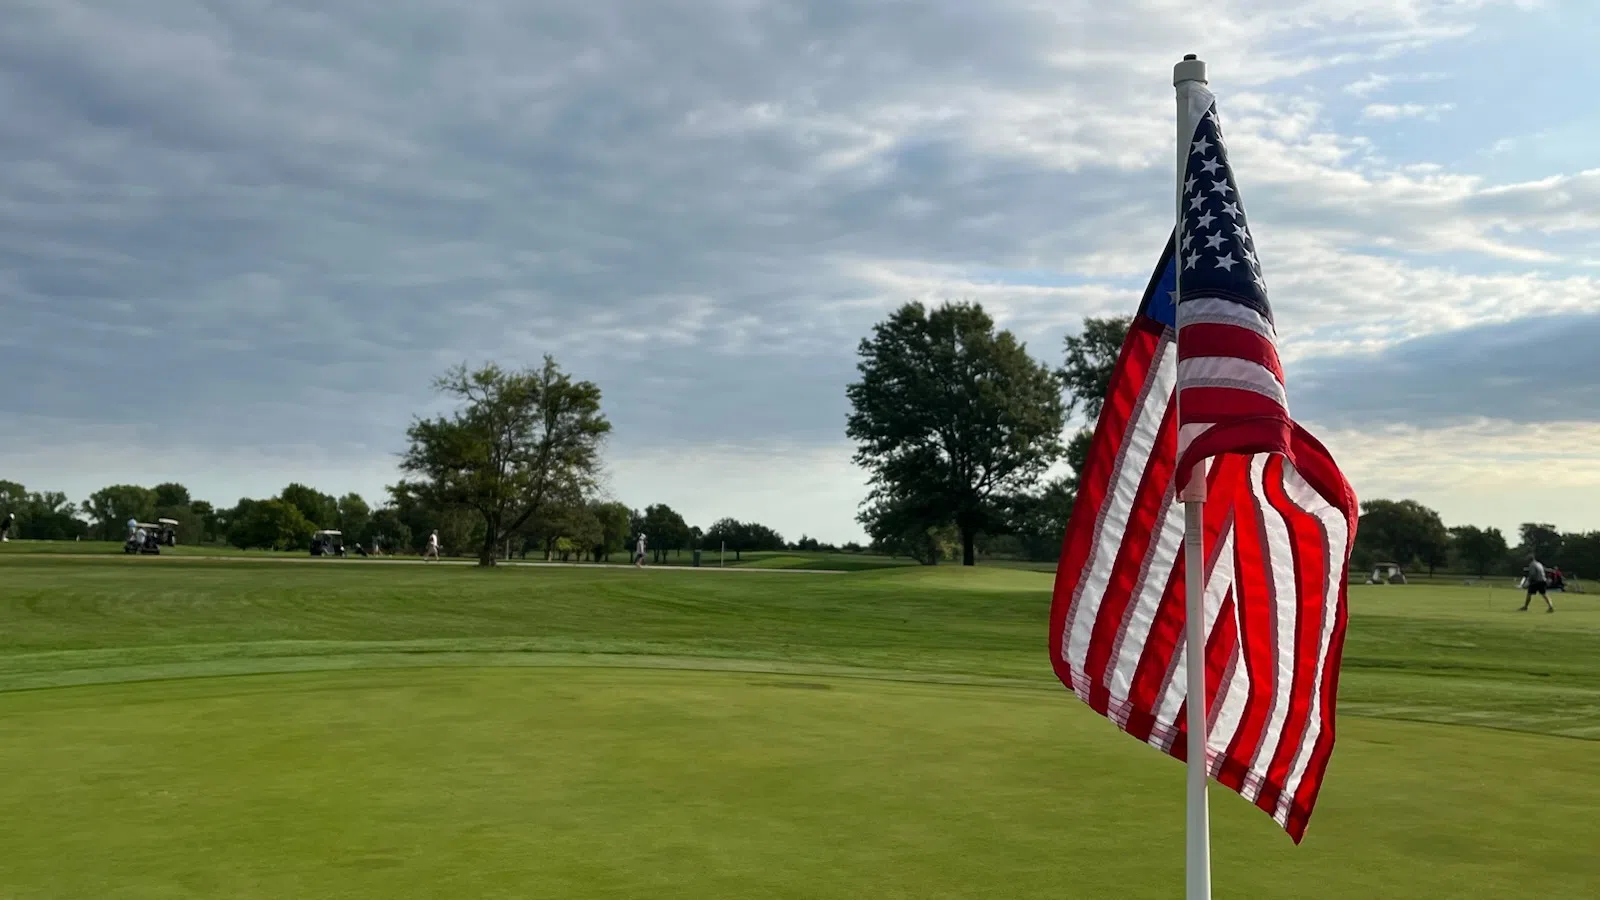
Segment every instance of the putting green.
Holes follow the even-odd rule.
[[[105,898],[852,898],[1172,898],[1182,890],[1182,767],[1131,741],[1057,690],[885,682],[862,678],[634,669],[554,668],[409,668],[189,679],[0,693],[0,897]],[[1589,895],[1600,881],[1600,789],[1592,741],[1345,717],[1324,797],[1304,846],[1296,848],[1261,814],[1220,789],[1212,795],[1218,897],[1453,898]]]

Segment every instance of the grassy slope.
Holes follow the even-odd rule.
[[[0,805],[0,896],[95,897],[746,897],[1171,897],[1182,860],[1160,851],[1128,869],[1129,829],[1174,852],[1181,844],[1181,768],[1120,736],[1054,687],[1042,654],[1049,576],[1016,570],[900,569],[835,576],[445,567],[0,557],[0,688],[260,671],[321,672],[0,692],[0,764],[12,785]],[[1218,896],[1443,897],[1579,896],[1600,879],[1600,786],[1594,741],[1393,721],[1467,722],[1600,738],[1600,599],[1557,596],[1561,615],[1512,613],[1521,597],[1506,589],[1355,588],[1339,751],[1307,846],[1293,850],[1263,816],[1221,791],[1215,800]],[[734,673],[598,670],[594,664],[742,670]]]
[[[1014,680],[1043,686],[1054,684],[1041,656],[1050,576],[1008,569],[898,568],[827,578],[785,574],[529,569],[484,572],[465,567],[306,565],[115,558],[100,560],[1,557],[0,688],[82,680],[104,666],[158,666],[178,662],[219,671],[271,670],[277,657],[328,657],[325,666],[392,661],[392,655],[459,654],[595,653],[861,667],[915,674]],[[1520,595],[1501,589],[1408,586],[1352,589],[1353,611],[1342,694],[1346,712],[1430,721],[1475,722],[1549,733],[1600,738],[1600,598],[1557,595],[1562,614],[1514,613]]]

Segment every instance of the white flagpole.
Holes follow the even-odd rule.
[[[1211,900],[1208,799],[1207,705],[1205,690],[1205,622],[1204,618],[1205,556],[1204,540],[1205,468],[1199,465],[1179,495],[1185,507],[1186,641],[1187,695],[1186,900]],[[1173,81],[1177,97],[1177,141],[1175,281],[1176,299],[1181,300],[1182,258],[1182,230],[1184,218],[1184,184],[1195,122],[1189,112],[1189,89],[1207,82],[1205,63],[1191,54],[1174,66]]]

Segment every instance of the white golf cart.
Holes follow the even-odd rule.
[[[320,530],[315,533],[311,542],[310,552],[312,556],[332,556],[343,557],[347,555],[342,538],[342,532],[337,530]]]
[[[124,554],[159,555],[161,546],[176,546],[176,529],[179,523],[174,519],[162,518],[153,523],[129,522],[130,533],[124,545]]]
[[[1372,573],[1365,584],[1407,584],[1406,579],[1398,564],[1393,562],[1376,562]]]

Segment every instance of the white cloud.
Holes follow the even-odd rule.
[[[1438,121],[1443,113],[1449,112],[1455,108],[1454,103],[1442,103],[1430,104],[1408,103],[1395,104],[1385,103],[1373,103],[1364,107],[1362,113],[1363,119],[1382,121],[1394,121],[1404,119],[1420,119],[1426,121]]]
[[[1290,357],[1373,348],[1430,331],[1594,304],[1596,281],[1578,265],[1600,252],[1555,243],[1596,230],[1593,172],[1497,187],[1468,169],[1413,159],[1399,165],[1332,102],[1341,83],[1358,98],[1422,78],[1398,62],[1416,48],[1457,39],[1494,3],[1483,0],[1224,0],[1203,7],[1160,0],[1047,4],[926,0],[910,9],[747,0],[376,6],[344,2],[268,8],[179,2],[147,9],[64,2],[23,4],[0,28],[1,182],[0,287],[0,378],[31,390],[13,395],[9,415],[154,430],[224,498],[238,485],[275,484],[295,466],[370,491],[413,410],[429,403],[427,377],[459,360],[533,362],[545,351],[603,387],[619,433],[614,468],[630,503],[652,502],[658,488],[698,503],[683,468],[699,447],[745,505],[789,533],[849,534],[860,482],[836,449],[855,342],[888,307],[908,299],[978,298],[1046,359],[1081,315],[1131,310],[1169,227],[1173,61],[1191,46],[1206,55]],[[141,478],[127,440],[31,422],[30,454],[0,458],[30,482]],[[770,456],[811,483],[804,497],[760,486]],[[157,387],[127,381],[158,368]],[[638,447],[677,447],[660,460]]]
[[[1600,423],[1552,423],[1540,426],[1485,420],[1447,428],[1421,429],[1401,423],[1374,422],[1365,430],[1314,430],[1335,457],[1360,498],[1415,499],[1438,510],[1447,525],[1474,524],[1501,528],[1514,543],[1518,524],[1529,521],[1553,522],[1566,531],[1600,530],[1600,506],[1593,501],[1600,492],[1600,456],[1593,451],[1600,443]]]

